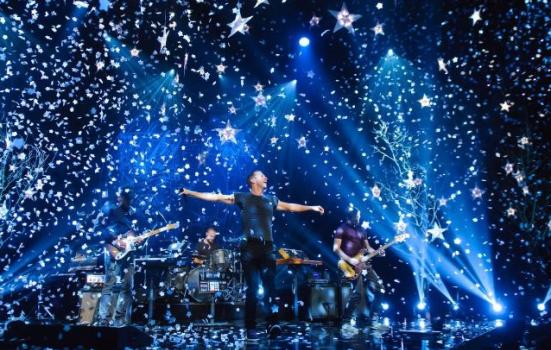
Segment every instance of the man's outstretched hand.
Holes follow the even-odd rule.
[[[312,210],[318,212],[322,215],[324,214],[324,208],[320,206],[312,206]]]

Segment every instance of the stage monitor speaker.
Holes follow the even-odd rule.
[[[79,320],[79,324],[86,325],[91,325],[95,320],[96,315],[101,294],[101,289],[86,289],[79,292],[80,296],[80,305]]]
[[[153,341],[151,337],[137,328],[132,326],[128,326],[119,328],[105,327],[97,327],[78,325],[73,325],[53,324],[49,325],[41,324],[27,324],[22,321],[13,321],[8,324],[3,337],[4,345],[18,345],[60,348],[109,349],[141,348],[146,347],[151,345]]]
[[[305,291],[306,311],[305,320],[310,321],[324,321],[337,320],[339,317],[339,299],[338,290],[336,286],[329,284],[314,284],[306,287]]]
[[[522,336],[524,332],[524,326],[522,322],[513,320],[507,320],[504,326],[496,328],[480,335],[455,347],[454,349],[459,350],[477,349],[478,350],[488,350],[493,349],[508,350],[519,349]]]

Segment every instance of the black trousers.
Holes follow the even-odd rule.
[[[265,302],[269,308],[268,314],[266,320],[269,325],[275,324],[277,320],[278,307],[276,303],[275,292],[275,283],[276,261],[275,255],[273,251],[273,243],[266,241],[248,240],[241,245],[241,261],[243,266],[246,285],[245,316],[245,325],[246,329],[254,329],[256,326],[256,313],[259,296],[258,293],[261,280],[262,282]]]
[[[369,324],[378,304],[380,296],[384,293],[384,286],[381,280],[371,265],[368,265],[364,273],[355,280],[343,279],[342,285],[349,285],[351,289],[350,295],[346,303],[342,319],[343,323],[350,322],[356,312],[360,311],[360,316],[366,320],[368,324]]]

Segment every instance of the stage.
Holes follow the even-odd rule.
[[[168,349],[172,348],[383,349],[542,349],[550,343],[551,271],[551,147],[549,0],[498,1],[372,0],[0,0],[0,316],[1,348],[52,347]]]

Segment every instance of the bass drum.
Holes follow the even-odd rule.
[[[212,270],[206,267],[197,267],[189,272],[185,278],[185,285],[186,291],[193,300],[200,303],[206,303],[211,301],[213,294],[224,289],[225,290],[227,274],[223,272],[212,271]]]

